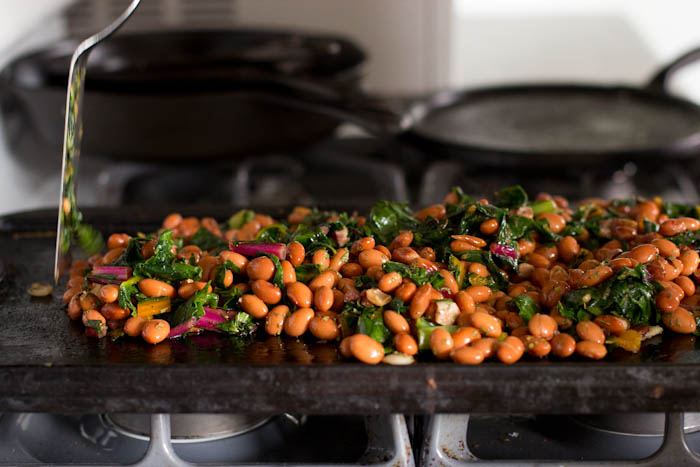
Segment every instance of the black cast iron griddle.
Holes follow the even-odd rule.
[[[528,359],[511,366],[492,361],[473,368],[427,359],[422,363],[405,367],[383,365],[373,366],[341,360],[334,344],[265,336],[246,346],[213,333],[151,345],[136,339],[124,338],[114,341],[86,337],[81,324],[70,322],[64,311],[61,286],[50,299],[31,298],[26,291],[33,281],[50,281],[55,231],[55,211],[45,210],[0,217],[0,255],[5,271],[0,286],[0,411],[105,412],[218,412],[272,413],[289,412],[316,414],[343,413],[519,412],[524,413],[579,413],[645,411],[700,411],[700,350],[696,337],[667,334],[645,345],[639,355],[615,350],[602,362],[593,362],[574,359],[566,361]],[[107,210],[85,209],[86,218],[103,231],[151,231],[169,210],[111,208]],[[234,209],[181,209],[182,214],[205,213],[224,220]]]

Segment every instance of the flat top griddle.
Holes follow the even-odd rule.
[[[431,361],[405,367],[381,365],[375,367],[341,360],[334,344],[269,336],[243,346],[241,342],[211,333],[152,346],[136,339],[102,340],[86,337],[82,326],[67,319],[59,288],[52,299],[31,298],[26,291],[32,281],[51,281],[51,265],[55,236],[55,212],[51,210],[22,213],[0,218],[0,258],[3,264],[0,297],[0,411],[119,412],[372,413],[474,412],[581,413],[638,411],[700,411],[700,347],[695,336],[666,335],[645,345],[639,355],[615,350],[602,362],[541,360],[527,359],[512,366],[491,362],[474,367]],[[112,209],[100,211],[84,209],[87,219],[105,232],[152,230],[170,209]],[[206,212],[222,219],[235,210],[216,210],[209,207]]]

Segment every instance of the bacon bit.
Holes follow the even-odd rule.
[[[337,243],[339,247],[343,247],[347,244],[349,240],[348,235],[348,231],[347,227],[342,228],[344,229],[334,231],[333,234]]]

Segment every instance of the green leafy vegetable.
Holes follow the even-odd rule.
[[[229,245],[226,241],[210,232],[210,231],[204,228],[200,228],[194,235],[190,240],[190,244],[197,246],[202,250],[205,251],[213,250],[219,248],[225,248]]]
[[[150,240],[150,237],[131,237],[123,254],[111,264],[118,266],[128,266],[133,268],[137,264],[144,261],[144,258],[141,252],[144,244]]]
[[[533,202],[530,206],[533,212],[533,215],[536,216],[543,213],[550,212],[554,212],[557,208],[556,203],[552,200],[542,200],[544,201]]]
[[[97,253],[103,249],[105,244],[102,234],[96,230],[90,225],[80,221],[75,225],[73,227],[73,232],[79,247],[89,255],[92,255]]]
[[[137,264],[134,268],[134,274],[145,277],[162,279],[173,282],[187,280],[185,279],[200,280],[202,271],[200,267],[176,261],[176,256],[172,251],[175,244],[172,239],[172,231],[167,230],[160,235],[154,248],[154,255],[144,262]]]
[[[418,346],[419,350],[430,350],[430,337],[433,331],[440,328],[447,330],[451,335],[459,329],[459,326],[455,325],[436,325],[421,317],[415,322],[418,338]]]
[[[244,225],[254,220],[256,214],[251,210],[244,209],[237,212],[228,219],[227,223],[226,223],[229,229],[240,229]]]
[[[409,308],[399,297],[394,297],[390,303],[384,308],[395,311],[400,314],[404,315],[408,315]]]
[[[598,286],[573,290],[564,295],[557,306],[559,311],[562,315],[575,321],[608,313],[628,319],[632,325],[645,324],[656,324],[658,320],[654,300],[656,293],[662,289],[661,285],[651,279],[643,264],[639,264],[633,268],[622,268],[612,277]]]
[[[662,202],[662,213],[667,214],[670,218],[683,217],[687,217],[698,218],[698,207],[694,205],[687,205],[678,203],[666,202]]]
[[[520,185],[515,185],[501,190],[495,193],[495,205],[502,208],[512,209],[520,207],[528,203],[528,195]]]
[[[493,255],[490,251],[472,250],[459,254],[460,258],[469,262],[476,262],[486,266],[493,280],[493,285],[490,285],[491,288],[497,290],[505,290],[508,286],[508,282],[494,260]]]
[[[307,282],[322,272],[322,268],[321,265],[308,263],[309,264],[302,264],[295,267],[296,279],[301,282]]]
[[[252,334],[256,329],[256,325],[251,316],[247,312],[239,311],[234,317],[234,318],[223,323],[216,325],[217,329],[228,334],[236,336],[247,336]]]
[[[254,240],[265,243],[279,243],[277,242],[287,243],[286,240],[288,238],[289,234],[287,227],[282,224],[272,224],[260,230],[256,236]]]
[[[359,318],[358,325],[358,332],[367,335],[378,342],[384,344],[392,335],[391,333],[384,323],[383,316],[383,308],[365,308]]]
[[[279,258],[275,255],[268,253],[262,253],[258,256],[266,256],[271,259],[275,267],[275,272],[272,281],[275,286],[281,290],[284,290],[285,287],[283,281],[283,270]]]
[[[121,308],[131,310],[133,316],[136,316],[137,306],[133,303],[133,299],[139,292],[137,285],[142,278],[138,276],[132,276],[131,278],[121,283],[119,287],[118,300],[119,305]]]
[[[420,286],[430,283],[435,289],[439,289],[444,286],[445,279],[439,272],[428,272],[427,270],[417,266],[411,266],[392,261],[387,261],[382,265],[384,272],[398,272],[403,277],[411,280]]]
[[[212,308],[216,307],[219,300],[218,294],[208,292],[209,284],[207,284],[204,288],[196,292],[185,302],[180,305],[174,312],[172,317],[171,326],[176,326],[183,323],[193,317],[200,317],[205,315],[204,306],[212,307]]]
[[[237,287],[233,287],[228,289],[217,289],[216,293],[219,297],[218,306],[219,309],[228,310],[235,310],[240,308],[238,301],[243,294]]]
[[[378,241],[378,243],[387,245],[399,234],[401,230],[416,230],[419,223],[412,215],[410,210],[405,203],[381,201],[373,206],[367,219],[367,223],[372,233]]]
[[[378,281],[372,277],[365,275],[362,275],[355,277],[354,287],[360,290],[374,288],[378,287]]]
[[[289,242],[293,241],[297,241],[302,244],[305,248],[307,255],[319,249],[325,249],[335,254],[336,249],[332,240],[322,232],[320,228],[304,224],[300,224],[289,239]]]
[[[516,310],[521,318],[527,323],[535,314],[540,313],[540,308],[532,297],[526,294],[521,294],[507,303]]]

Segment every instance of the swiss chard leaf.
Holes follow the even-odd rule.
[[[437,325],[428,321],[422,317],[416,320],[415,324],[418,337],[418,346],[419,350],[430,350],[430,337],[433,331],[440,328],[447,330],[451,335],[458,330],[460,326],[454,325]]]
[[[495,262],[492,253],[489,251],[475,250],[471,250],[459,254],[459,257],[464,260],[470,262],[476,262],[486,266],[493,280],[493,288],[497,290],[503,290],[508,287],[508,283],[501,270]]]
[[[135,315],[137,308],[132,299],[140,292],[136,284],[143,278],[138,276],[133,276],[127,280],[122,282],[119,287],[118,300],[119,305],[121,308],[130,310]]]
[[[645,325],[656,324],[657,320],[654,296],[662,289],[661,285],[651,279],[644,265],[640,263],[633,268],[622,268],[612,277],[598,286],[573,290],[564,295],[557,306],[558,310],[563,316],[576,321],[608,313],[626,318],[634,325]]]
[[[319,249],[326,249],[331,252],[335,253],[336,250],[333,241],[326,235],[322,232],[320,228],[304,224],[300,224],[291,236],[289,241],[297,241],[302,244],[305,248],[307,255]]]
[[[223,247],[227,247],[228,243],[226,241],[210,232],[210,231],[204,228],[200,228],[191,238],[190,243],[192,245],[198,246],[201,250],[206,251],[212,250]]]
[[[508,302],[508,304],[518,312],[519,316],[523,319],[525,323],[528,323],[529,321],[535,314],[540,313],[540,308],[532,297],[526,294],[521,294]]]
[[[437,272],[430,272],[418,266],[411,266],[392,261],[387,261],[382,265],[384,272],[397,272],[404,278],[408,278],[420,286],[430,283],[435,289],[441,288],[444,284],[444,277]]]
[[[649,233],[658,232],[659,228],[660,228],[659,224],[650,221],[644,218],[643,223],[643,232],[645,233]]]
[[[196,280],[200,280],[202,271],[199,266],[195,266],[181,262],[175,261],[176,255],[171,251],[175,248],[175,244],[172,239],[172,231],[166,230],[160,235],[154,248],[154,255],[144,262],[137,264],[134,268],[134,274],[145,277],[162,279],[175,282],[189,279]]]
[[[118,266],[124,266],[133,267],[137,264],[144,261],[144,258],[141,251],[145,243],[150,240],[150,238],[144,237],[131,237],[123,254],[111,264]]]
[[[237,336],[248,336],[254,333],[257,327],[251,316],[247,312],[239,311],[234,317],[234,318],[223,323],[217,324],[217,329],[230,335]]]
[[[295,267],[296,277],[297,281],[306,283],[322,272],[322,266],[319,264],[306,263]]]
[[[275,267],[275,272],[273,276],[272,281],[275,286],[281,290],[284,290],[285,287],[283,281],[283,270],[279,258],[275,255],[268,253],[262,253],[258,256],[267,256],[273,263]]]
[[[404,315],[408,315],[409,308],[400,298],[396,297],[384,308],[389,310],[393,310],[400,314]]]
[[[501,221],[496,240],[496,244],[506,246],[518,252],[518,245],[513,234],[510,229],[510,225],[508,221],[508,216],[504,216]],[[513,258],[509,256],[500,254],[494,254],[494,256],[500,260],[503,264],[507,264],[514,269],[516,269],[518,265],[518,257]]]
[[[677,235],[672,237],[666,238],[669,240],[680,246],[685,245],[696,245],[700,244],[700,230],[696,231],[688,231]]]
[[[204,306],[215,308],[217,305],[219,298],[217,294],[208,292],[209,284],[206,287],[196,292],[185,302],[178,307],[173,314],[171,326],[176,326],[183,323],[193,317],[200,317],[205,315]]]
[[[505,188],[495,193],[495,205],[503,208],[512,209],[520,207],[528,203],[528,195],[520,185],[516,185],[511,187]]]
[[[233,310],[240,309],[239,302],[240,297],[244,294],[236,287],[232,287],[228,289],[216,290],[219,297],[217,308],[225,310]]]
[[[378,342],[384,344],[392,335],[391,333],[384,323],[383,316],[383,308],[365,308],[359,317],[358,326],[358,332],[367,335]]]
[[[662,209],[663,213],[668,215],[670,218],[683,217],[689,217],[698,218],[698,210],[697,206],[693,205],[689,205],[677,203],[667,202],[662,202]]]
[[[372,277],[365,275],[361,275],[354,278],[356,279],[354,284],[356,289],[361,290],[375,288],[378,286],[378,281]]]
[[[384,244],[388,245],[402,230],[415,230],[419,223],[412,215],[410,210],[405,203],[381,201],[373,206],[367,219],[367,224],[373,234],[380,244]]]
[[[287,237],[288,239],[289,233],[286,226],[282,224],[272,224],[260,230],[256,236],[254,240],[266,243],[287,243],[286,241]]]
[[[102,234],[91,226],[78,220],[72,227],[75,238],[78,246],[89,255],[97,253],[103,249],[105,244]]]
[[[240,229],[244,225],[252,221],[255,217],[255,213],[251,210],[244,209],[238,211],[229,218],[227,222],[227,227],[230,229]]]
[[[233,273],[241,272],[239,268],[229,260],[225,260],[224,264],[218,265],[215,271],[213,283],[214,287],[218,289],[226,289],[225,281],[226,271],[229,270]]]
[[[147,261],[137,265],[134,272],[145,277],[163,279],[167,281],[177,282],[189,279],[197,281],[201,278],[202,271],[200,267],[187,264],[183,262],[164,263],[156,262],[151,262]]]
[[[450,191],[455,194],[456,198],[456,205],[461,204],[471,204],[475,201],[473,198],[463,192],[462,188],[458,186],[454,186],[456,187],[452,187]]]

